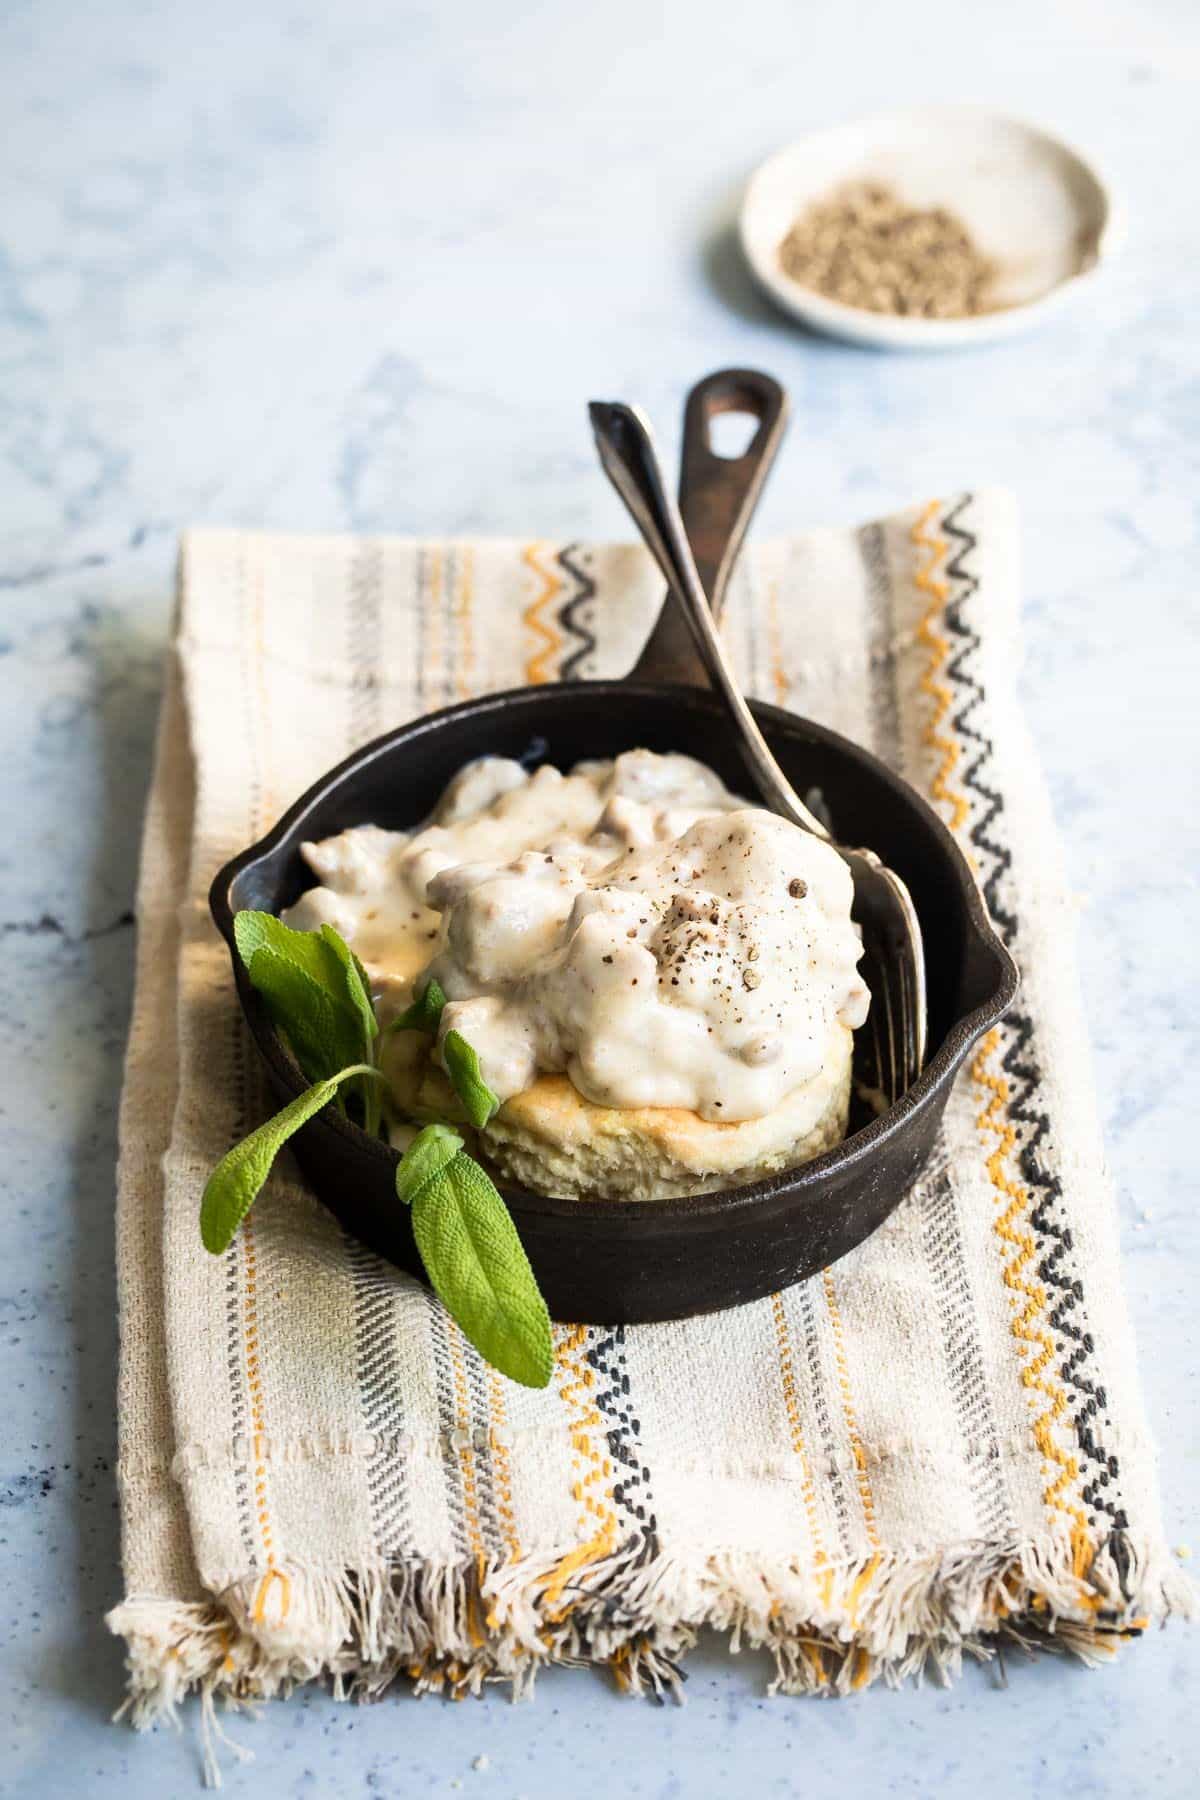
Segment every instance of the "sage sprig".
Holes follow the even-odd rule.
[[[288,1138],[327,1105],[356,1099],[364,1129],[378,1135],[391,1100],[376,1058],[380,1034],[365,970],[351,949],[329,924],[311,932],[296,931],[266,912],[242,911],[234,919],[234,933],[240,960],[312,1086],[229,1151],[209,1176],[201,1202],[201,1241],[214,1255],[226,1251]],[[397,1198],[412,1209],[413,1233],[430,1283],[461,1329],[483,1357],[512,1379],[535,1388],[549,1384],[553,1362],[549,1315],[508,1209],[486,1171],[470,1156],[458,1131],[448,1124],[427,1123],[398,1162]],[[478,1055],[459,1031],[449,1031],[441,1045],[442,1064],[470,1122],[480,1129],[492,1117],[500,1102],[483,1080]],[[431,978],[416,1001],[388,1027],[437,1034],[447,997]]]
[[[268,913],[244,909],[234,917],[234,933],[238,951],[252,984],[262,994],[275,1027],[287,1039],[303,1071],[312,1080],[328,1079],[355,1062],[373,1063],[378,1027],[365,969],[337,932],[327,924],[315,931],[298,931]],[[365,1130],[377,1134],[381,1116],[378,1083],[365,1082],[358,1088]]]
[[[368,1064],[351,1065],[334,1076],[317,1082],[230,1150],[209,1177],[201,1201],[201,1235],[205,1248],[214,1254],[224,1253],[266,1181],[279,1151],[296,1131],[333,1099],[342,1081],[360,1075],[378,1080],[382,1077]]]

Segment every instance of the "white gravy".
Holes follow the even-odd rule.
[[[688,1107],[710,1121],[729,1122],[763,1116],[817,1072],[834,1021],[856,1029],[866,1018],[869,996],[857,969],[863,946],[850,916],[852,885],[848,869],[832,848],[770,812],[744,804],[707,767],[688,757],[632,750],[611,761],[580,763],[568,776],[545,765],[530,775],[515,761],[488,757],[469,765],[450,783],[430,821],[411,834],[360,826],[302,851],[320,881],[284,917],[298,929],[329,922],[352,944],[370,972],[383,1021],[404,1007],[426,976],[436,976],[448,998],[440,1031],[459,1030],[476,1049],[485,1080],[503,1100],[531,1085],[540,1071],[564,1071],[584,1097],[607,1107]]]

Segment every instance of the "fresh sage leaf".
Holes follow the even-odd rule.
[[[396,1181],[397,1193],[402,1202],[409,1205],[428,1181],[440,1175],[446,1166],[463,1148],[463,1139],[455,1130],[438,1122],[424,1127],[404,1153],[397,1168]]]
[[[272,914],[246,909],[235,914],[234,934],[240,956],[253,981],[254,964],[259,951],[267,950],[302,969],[333,1003],[356,1021],[362,1041],[360,1053],[367,1052],[377,1030],[369,992],[357,959],[339,935],[328,924],[315,931],[294,930]]]
[[[365,969],[355,954],[332,927],[324,924],[318,931],[297,931],[271,914],[246,908],[234,917],[235,942],[252,984],[265,996],[275,1027],[286,1037],[310,1081],[329,1077],[348,1064],[372,1057],[378,1028]],[[373,1135],[378,1131],[380,1114],[378,1089],[364,1081],[361,1090],[364,1128]]]
[[[373,1059],[375,1041],[379,1034],[379,1026],[371,996],[369,976],[360,959],[330,924],[326,923],[319,928],[321,937],[337,959],[341,974],[342,994],[357,1021],[360,1044],[350,1055]],[[373,1136],[378,1134],[380,1123],[380,1101],[378,1085],[364,1080],[360,1085],[364,1129]]]
[[[274,1024],[287,1038],[300,1065],[310,1080],[328,1079],[350,1063],[360,1060],[364,1050],[359,1022],[326,991],[301,964],[264,943],[255,950],[248,971],[253,985],[265,1000]]]
[[[430,1034],[436,1034],[446,999],[445,993],[436,979],[430,978],[421,993],[408,1008],[391,1023],[389,1031],[415,1030]]]
[[[282,933],[288,931],[274,915],[253,909],[242,909],[235,914],[233,922],[234,937],[243,965],[248,969],[256,950],[268,944],[276,950],[283,947],[273,928],[278,927]]]
[[[483,1080],[477,1052],[457,1030],[450,1030],[441,1045],[442,1061],[455,1092],[462,1103],[471,1124],[478,1129],[483,1128],[499,1108],[499,1099]]]
[[[344,1082],[360,1083],[366,1130],[379,1130],[383,1078],[374,1063],[378,1028],[367,974],[359,958],[332,927],[297,932],[269,913],[247,910],[234,917],[235,942],[250,979],[314,1085],[229,1152],[209,1177],[201,1202],[201,1237],[209,1252],[223,1254],[265,1182],[279,1152],[293,1133],[337,1097]],[[549,1316],[507,1208],[487,1173],[466,1153],[460,1132],[435,1118],[420,1131],[397,1165],[396,1186],[400,1201],[410,1205],[417,1244],[432,1285],[477,1351],[506,1376],[531,1387],[546,1387],[553,1369]],[[483,1128],[497,1110],[500,1101],[483,1080],[478,1054],[460,1032],[447,1032],[440,1060],[471,1124]],[[437,1034],[447,998],[439,983],[431,977],[411,1006],[388,1029]]]
[[[226,1250],[269,1175],[277,1154],[291,1136],[331,1100],[344,1079],[376,1073],[368,1064],[355,1064],[314,1085],[229,1151],[209,1177],[201,1201],[201,1238],[206,1249],[217,1256]]]
[[[250,909],[242,909],[234,917],[234,937],[243,962],[248,969],[257,950],[265,946],[298,963],[323,986],[327,984],[333,961],[331,948],[323,939],[319,931],[305,931],[292,928],[271,913]]]
[[[486,1172],[464,1151],[459,1151],[440,1171],[417,1188],[412,1204],[413,1233],[431,1284],[470,1342],[488,1362],[513,1380],[533,1388],[547,1387],[554,1367],[549,1314],[506,1205]]]
[[[364,1050],[369,1055],[371,1044],[378,1034],[378,1023],[372,1002],[369,977],[360,960],[332,926],[326,923],[320,927],[320,936],[333,951],[342,969],[346,998],[360,1020]]]

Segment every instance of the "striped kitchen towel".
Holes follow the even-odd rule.
[[[1072,911],[1041,780],[1015,699],[1018,601],[1015,517],[1003,494],[932,503],[857,531],[819,531],[751,549],[734,580],[726,626],[747,687],[867,743],[929,796],[968,852],[1025,979],[1016,1007],[965,1069],[945,1118],[943,1154],[881,1231],[830,1271],[754,1305],[693,1321],[628,1329],[556,1325],[556,1375],[544,1392],[512,1387],[482,1363],[429,1292],[346,1237],[290,1170],[278,1176],[223,1259],[201,1249],[197,1207],[206,1172],[270,1106],[205,897],[217,866],[261,833],[310,781],[360,743],[414,713],[484,689],[621,672],[632,662],[658,606],[660,585],[641,550],[542,541],[447,543],[202,531],[188,535],[140,878],[138,982],[123,1104],[117,1225],[121,1313],[120,1458],[126,1597],[109,1619],[128,1644],[133,1718],[148,1723],[188,1691],[250,1700],[320,1676],[367,1696],[399,1677],[457,1693],[499,1676],[524,1692],[547,1661],[603,1662],[632,1691],[666,1690],[703,1625],[770,1648],[785,1692],[841,1692],[927,1669],[945,1677],[1006,1638],[1099,1656],[1189,1601],[1161,1534],[1154,1451],[1140,1400],[1075,986]]]

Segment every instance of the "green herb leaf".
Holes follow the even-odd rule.
[[[294,930],[272,914],[247,909],[235,914],[234,933],[239,953],[253,982],[256,958],[264,949],[300,968],[328,997],[332,1004],[355,1019],[362,1042],[359,1050],[367,1052],[378,1030],[362,965],[336,931],[327,924],[314,931]]]
[[[442,1060],[448,1077],[466,1112],[470,1123],[478,1129],[483,1128],[499,1108],[499,1099],[483,1080],[477,1053],[460,1032],[451,1029],[446,1035],[441,1047]]]
[[[243,962],[248,970],[257,950],[265,946],[298,963],[323,985],[330,966],[330,948],[323,940],[320,932],[295,930],[271,913],[243,908],[234,917],[234,937]]]
[[[203,1193],[201,1205],[201,1235],[205,1248],[217,1256],[226,1250],[269,1175],[276,1156],[288,1139],[332,1099],[342,1081],[351,1077],[376,1074],[367,1064],[354,1064],[326,1080],[319,1081],[228,1152],[210,1176]]]
[[[436,1034],[446,999],[445,993],[436,979],[430,978],[421,993],[408,1008],[391,1023],[389,1031],[416,1030],[431,1034]]]
[[[359,1021],[344,1005],[339,1005],[302,965],[264,943],[255,950],[248,970],[253,985],[264,998],[276,1027],[286,1036],[305,1074],[312,1080],[328,1079],[365,1053]]]
[[[399,1198],[406,1204],[411,1204],[428,1181],[436,1178],[463,1147],[463,1139],[454,1129],[435,1122],[426,1126],[403,1154],[397,1170],[396,1185]]]
[[[364,1044],[368,1054],[370,1045],[378,1034],[378,1023],[371,998],[369,978],[363,964],[332,926],[326,923],[321,926],[320,936],[333,951],[342,969],[346,998],[360,1020]]]
[[[287,1140],[337,1095],[342,1082],[361,1081],[366,1129],[378,1129],[380,1074],[373,1061],[378,1030],[366,972],[357,956],[328,924],[313,932],[296,931],[269,913],[247,910],[234,917],[235,942],[250,979],[314,1085],[229,1152],[210,1176],[201,1203],[201,1240],[214,1255],[226,1250]],[[396,1184],[399,1200],[411,1206],[415,1238],[431,1283],[470,1341],[499,1371],[530,1387],[546,1387],[552,1374],[553,1356],[548,1313],[507,1208],[489,1176],[465,1152],[460,1132],[436,1120],[420,1132],[397,1166]],[[460,1032],[450,1030],[440,1048],[445,1071],[471,1123],[481,1129],[498,1109],[499,1099],[484,1082],[477,1053]],[[437,1033],[447,996],[431,977],[419,996],[388,1029]]]
[[[233,922],[234,938],[243,964],[248,970],[256,949],[268,944],[277,950],[283,945],[276,934],[276,928],[281,932],[289,932],[272,914],[252,909],[242,909],[235,914]]]
[[[412,1203],[413,1233],[431,1284],[468,1339],[488,1362],[517,1382],[533,1388],[547,1387],[554,1367],[549,1315],[506,1205],[484,1169],[461,1150],[434,1176],[418,1186]]]
[[[314,1080],[328,1078],[348,1064],[371,1056],[378,1031],[367,975],[359,959],[329,924],[315,931],[296,931],[270,913],[246,909],[234,916],[235,941],[252,984],[265,997],[275,1027],[288,1039],[305,1074]],[[373,1134],[378,1130],[380,1109],[377,1088],[364,1081],[361,1092],[364,1129]]]

